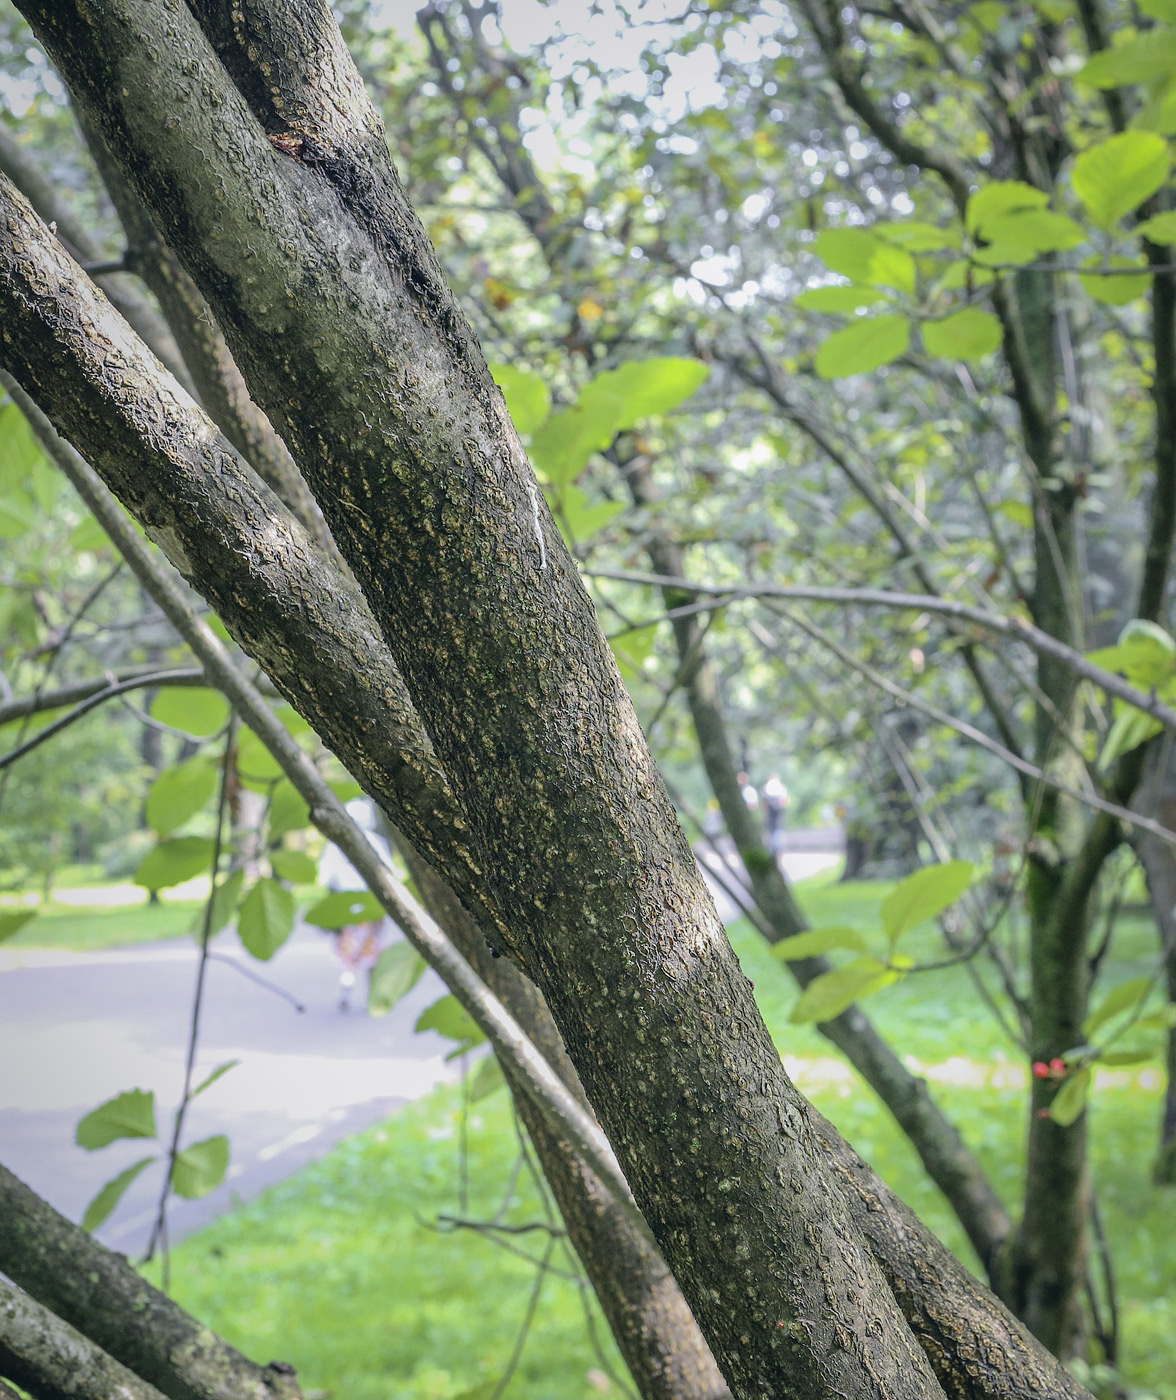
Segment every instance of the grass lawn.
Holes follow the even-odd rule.
[[[52,948],[86,952],[190,935],[202,904],[198,901],[178,900],[151,905],[145,903],[105,908],[76,907],[50,903],[1,946],[8,948]]]
[[[471,1230],[441,1235],[428,1227],[443,1213],[487,1219],[499,1208],[518,1154],[507,1099],[502,1092],[476,1105],[469,1122],[469,1204],[459,1208],[459,1096],[445,1089],[343,1145],[311,1167],[183,1243],[173,1255],[173,1289],[180,1302],[253,1357],[286,1359],[298,1367],[304,1387],[345,1399],[487,1400],[510,1355],[537,1275],[534,1267]],[[1092,1098],[1093,1169],[1107,1232],[1116,1247],[1125,1377],[1132,1386],[1165,1400],[1176,1400],[1176,1251],[1172,1247],[1176,1193],[1150,1184],[1162,1079],[1157,1066],[1104,1074]],[[966,971],[957,967],[909,979],[871,998],[870,1011],[894,1045],[924,1073],[1013,1207],[1022,1184],[1025,1065],[977,1000]],[[812,1030],[786,1022],[796,994],[792,982],[749,927],[736,925],[731,934],[783,1056],[801,1088],[963,1259],[973,1262],[961,1232],[889,1116]],[[609,1389],[603,1371],[617,1364],[603,1326],[605,1364],[588,1340],[581,1289],[550,1275],[544,1282],[532,1332],[509,1391],[510,1400],[587,1400]],[[872,927],[885,885],[840,886],[818,879],[799,890],[814,920]],[[1116,979],[1149,972],[1155,955],[1154,932],[1141,920],[1127,922],[1117,949]],[[540,1217],[539,1200],[524,1173],[506,1218],[517,1223]],[[935,940],[915,934],[907,952],[930,957]],[[539,1254],[540,1235],[513,1236],[512,1243]]]

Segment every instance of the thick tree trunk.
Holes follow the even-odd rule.
[[[284,682],[287,694],[398,820],[420,831],[427,845],[452,856],[448,869],[464,879],[469,873],[448,792],[429,755],[420,755],[415,731],[407,734],[395,675],[385,651],[372,643],[370,617],[348,581],[316,552],[282,506],[148,362],[102,304],[78,283],[53,242],[40,233],[37,286],[54,285],[58,299],[33,294],[17,273],[33,231],[12,220],[20,201],[6,207],[0,251],[8,257],[0,283],[22,313],[21,369],[84,443],[148,525],[202,587],[238,636],[255,635],[269,671]],[[342,705],[315,665],[294,665],[290,658],[322,656],[331,659],[350,688],[350,704]],[[497,939],[495,907],[474,900]],[[122,366],[112,378],[110,364]]]
[[[926,1170],[958,1216],[990,1279],[1012,1227],[1006,1210],[958,1132],[931,1097],[925,1080],[910,1073],[859,1007],[854,1006],[816,1028],[846,1056],[894,1116],[915,1147]],[[672,624],[680,662],[679,681],[686,695],[704,769],[728,830],[747,871],[755,903],[765,919],[771,942],[802,932],[808,924],[774,855],[765,847],[761,823],[742,798],[734,749],[728,732],[717,673],[709,659],[699,618],[693,614],[673,617]],[[655,531],[647,547],[655,571],[666,578],[684,578],[682,550]],[[648,463],[637,457],[623,468],[635,504],[648,507],[657,497]],[[802,988],[832,967],[823,956],[789,961],[786,966]],[[694,600],[692,595],[667,585],[662,592],[670,613]]]

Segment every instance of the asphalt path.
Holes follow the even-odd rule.
[[[195,1081],[230,1059],[241,1062],[190,1104],[185,1143],[225,1132],[232,1147],[226,1183],[201,1201],[170,1200],[169,1233],[176,1239],[326,1152],[336,1141],[377,1121],[459,1072],[443,1058],[453,1045],[433,1032],[415,1034],[412,1028],[421,1011],[446,990],[430,972],[392,1014],[380,1019],[338,1011],[338,965],[328,936],[301,927],[267,965],[246,956],[232,932],[218,936],[208,968]],[[0,967],[0,1160],[70,1219],[80,1220],[87,1204],[107,1180],[159,1147],[143,1139],[120,1141],[92,1153],[73,1145],[75,1126],[82,1115],[119,1092],[135,1088],[155,1092],[157,1128],[166,1137],[180,1093],[198,955],[194,941],[179,940],[86,954],[41,950],[5,950]],[[97,1237],[127,1254],[143,1249],[152,1222],[163,1170],[146,1168]],[[301,1012],[245,975],[260,972],[306,1008]]]
[[[200,1201],[169,1201],[169,1236],[177,1239],[320,1156],[342,1138],[375,1123],[460,1072],[443,1058],[453,1045],[432,1032],[417,1035],[412,1029],[421,1011],[446,991],[430,972],[386,1018],[370,1019],[359,1005],[347,1015],[338,1010],[338,966],[329,937],[301,926],[268,965],[245,955],[232,931],[219,935],[208,967],[195,1082],[229,1059],[241,1062],[191,1103],[182,1146],[224,1132],[232,1147],[225,1184]],[[69,1218],[80,1220],[87,1204],[107,1180],[160,1147],[143,1139],[120,1141],[92,1153],[74,1145],[75,1124],[90,1110],[120,1092],[135,1088],[155,1092],[158,1134],[166,1140],[181,1089],[198,954],[194,941],[180,940],[81,954],[50,950],[0,948],[0,1160]],[[163,1169],[147,1168],[97,1235],[106,1244],[130,1255],[143,1250],[154,1217]],[[792,880],[803,878],[840,861],[836,832],[791,832],[780,863]],[[741,912],[728,894],[747,879],[728,838],[698,855],[725,922]],[[259,985],[249,974],[262,975],[282,990],[284,997]]]

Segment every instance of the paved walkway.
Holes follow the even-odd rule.
[[[341,1138],[370,1125],[458,1072],[442,1059],[453,1044],[432,1033],[413,1034],[415,1019],[445,988],[429,973],[390,1017],[372,1020],[360,1009],[344,1015],[336,1008],[338,968],[327,936],[300,928],[267,966],[245,956],[233,934],[222,934],[213,945],[239,967],[266,975],[307,1007],[302,1013],[220,960],[209,965],[197,1074],[201,1077],[228,1059],[242,1061],[191,1105],[185,1136],[189,1143],[223,1131],[231,1141],[231,1167],[225,1184],[202,1201],[171,1201],[172,1237],[189,1231],[323,1153]],[[119,1141],[91,1154],[73,1145],[77,1119],[109,1097],[133,1087],[156,1092],[157,1129],[166,1136],[182,1085],[183,1061],[197,955],[193,941],[179,940],[81,955],[51,950],[7,950],[0,976],[0,1160],[71,1219],[79,1220],[89,1200],[110,1177],[157,1148],[144,1140]],[[160,1183],[160,1171],[148,1168],[97,1236],[116,1249],[133,1254],[144,1245]]]
[[[268,965],[258,964],[242,952],[233,933],[220,934],[213,947],[234,965],[215,959],[209,966],[196,1081],[230,1058],[242,1062],[196,1100],[188,1113],[185,1142],[226,1132],[232,1144],[227,1182],[202,1201],[172,1201],[168,1209],[173,1239],[188,1232],[326,1152],[336,1141],[381,1119],[459,1072],[443,1060],[453,1043],[411,1030],[421,1011],[446,991],[431,972],[389,1016],[373,1021],[360,1008],[344,1016],[337,1009],[338,966],[328,937],[301,927]],[[198,950],[192,940],[179,940],[83,954],[41,949],[0,948],[0,1160],[71,1219],[80,1220],[86,1205],[108,1179],[158,1148],[143,1140],[120,1141],[91,1154],[73,1145],[75,1124],[84,1114],[115,1094],[135,1087],[156,1092],[157,1129],[166,1137],[180,1088]],[[97,1235],[112,1247],[131,1254],[142,1249],[152,1221],[161,1172],[149,1167]],[[791,879],[804,878],[841,861],[837,832],[791,832],[780,863]],[[713,876],[716,867],[730,886],[747,878],[728,839],[700,856],[725,922],[740,912]],[[266,976],[306,1007],[302,1013],[239,971]]]

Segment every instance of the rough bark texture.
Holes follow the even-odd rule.
[[[63,1217],[4,1168],[0,1166],[0,1268],[31,1297],[146,1382],[152,1395],[161,1392],[172,1400],[301,1400],[292,1369],[283,1365],[259,1366],[238,1353],[143,1279],[122,1255],[114,1254]],[[19,1385],[27,1384],[17,1375],[11,1376]]]
[[[527,1128],[574,1245],[640,1393],[647,1400],[722,1400],[730,1394],[690,1311],[663,1259],[628,1223],[604,1185],[561,1136],[552,1129],[507,1069],[507,1077],[517,1110]],[[507,959],[491,957],[484,936],[464,907],[408,842],[400,838],[397,843],[429,911],[512,1014],[587,1110],[589,1102],[541,994]]]
[[[292,623],[281,607],[268,614],[270,558],[258,545],[254,523],[234,507],[236,502],[264,489],[223,443],[218,444],[206,423],[189,404],[187,433],[173,430],[170,456],[151,437],[165,410],[148,398],[122,423],[123,433],[114,441],[97,430],[91,448],[104,461],[115,481],[154,479],[157,492],[179,502],[203,498],[225,482],[223,474],[233,462],[238,476],[229,477],[223,496],[208,499],[206,515],[184,510],[177,515],[167,541],[182,562],[227,548],[248,563],[241,573],[229,580],[219,604],[235,624],[241,598],[252,599],[263,616],[253,621],[259,627],[267,616],[281,645],[295,654],[305,645],[297,614]],[[94,372],[94,366],[83,357],[70,361],[79,344],[66,336],[47,366],[31,372],[48,394],[60,397],[64,418],[79,411],[79,389]],[[101,338],[110,334],[100,302],[92,301],[79,308],[67,295],[79,296],[86,290],[84,282],[72,288],[58,284],[65,306],[58,312],[53,299],[44,300],[41,310],[61,315],[68,326],[81,319]],[[342,607],[335,615],[338,645],[371,664],[372,656],[365,639],[368,626],[362,613]],[[337,750],[346,750],[352,716],[314,711],[312,690],[294,698]],[[175,447],[194,440],[209,441],[209,458],[223,470],[221,480],[201,477],[201,460]],[[278,506],[265,523],[270,534],[285,534],[289,529]],[[395,733],[399,724],[392,690],[384,690],[389,707],[383,723]],[[395,786],[386,784],[373,792],[386,806],[395,807]],[[151,385],[155,369],[140,362],[134,366],[139,384]],[[166,409],[174,414],[180,402],[174,394]],[[124,413],[133,407],[130,397],[120,400]],[[76,421],[85,428],[87,420],[83,409]],[[376,673],[387,675],[386,658]],[[313,640],[318,622],[312,623],[308,636]]]
[[[277,422],[365,591],[464,808],[507,919],[511,949],[542,986],[600,1119],[736,1395],[825,1395],[830,1386],[863,1396],[936,1395],[938,1387],[822,1168],[802,1115],[693,865],[574,567],[541,505],[503,405],[386,159],[367,137],[374,120],[345,80],[329,89],[343,123],[322,123],[289,155],[267,139],[180,4],[119,0],[100,9],[29,3],[24,10],[210,303],[257,400]],[[285,50],[298,54],[319,20],[287,6]]]
[[[159,1391],[113,1359],[79,1332],[0,1277],[0,1375],[25,1388],[37,1400],[164,1400]]]
[[[910,1073],[858,1006],[816,1027],[850,1061],[887,1107],[916,1149],[927,1171],[954,1210],[990,1277],[1012,1228],[1009,1215],[958,1132],[932,1099],[925,1080]],[[679,680],[687,699],[703,765],[728,830],[747,871],[756,904],[766,921],[771,942],[802,932],[808,924],[773,854],[764,846],[761,823],[742,798],[734,750],[727,730],[718,677],[708,657],[698,615],[692,614],[671,619],[681,666]],[[678,546],[655,532],[647,547],[655,571],[667,578],[684,578],[684,560]],[[627,464],[625,472],[635,503],[649,507],[657,497],[648,465],[637,459]],[[823,956],[790,961],[785,965],[802,988],[832,967]],[[693,595],[669,586],[662,591],[669,612],[693,602]]]

